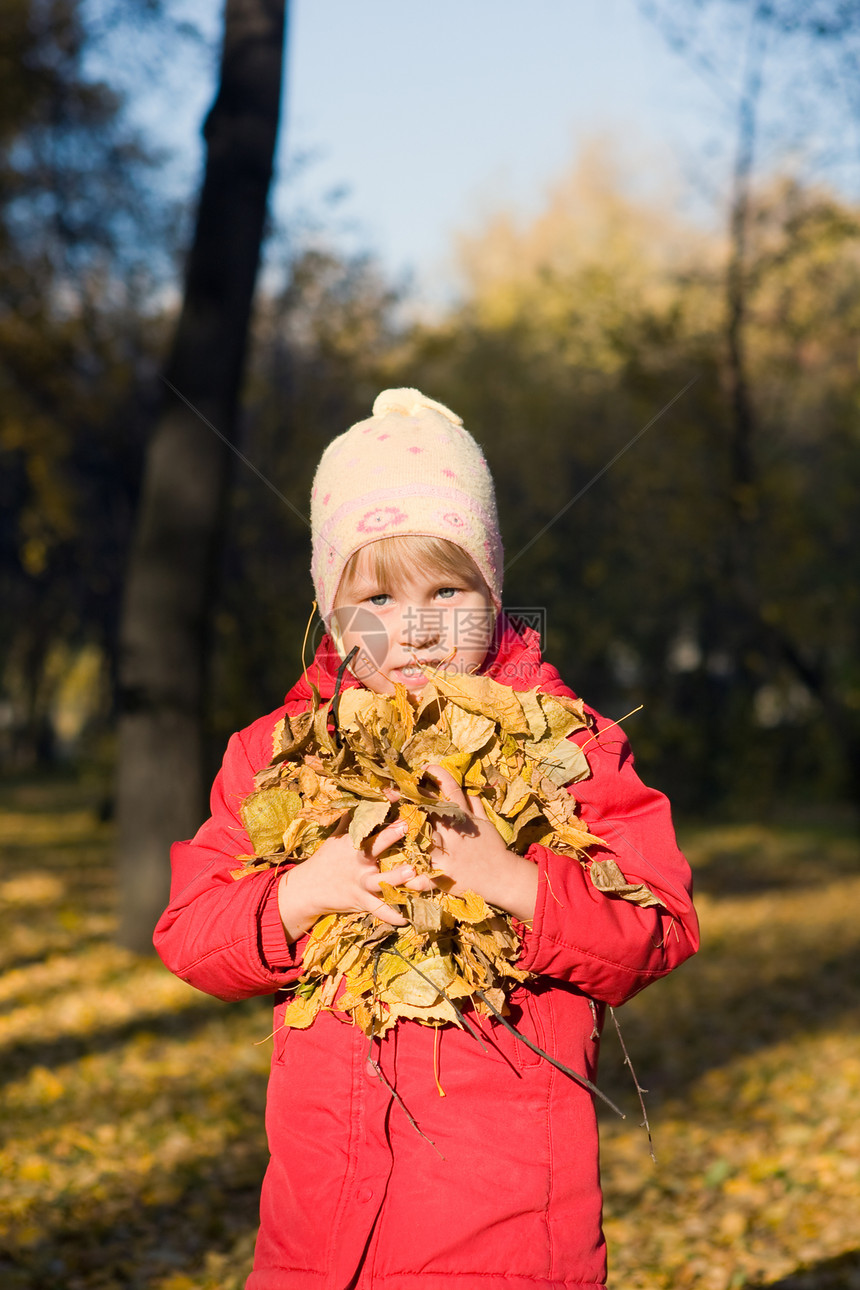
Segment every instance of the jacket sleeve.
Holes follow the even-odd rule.
[[[253,849],[238,812],[242,800],[253,788],[254,767],[245,742],[247,731],[232,736],[211,792],[211,814],[192,840],[175,843],[171,851],[172,878],[170,903],[155,928],[154,945],[163,962],[175,974],[202,991],[228,1001],[271,993],[299,977],[304,938],[292,945],[287,942],[278,911],[278,879],[287,866],[235,880],[230,874],[237,866],[237,856],[250,854]]]
[[[535,845],[529,853],[539,866],[538,896],[532,927],[522,926],[523,950],[519,965],[533,973],[564,979],[597,1000],[617,1007],[655,980],[669,973],[699,948],[698,922],[691,899],[692,879],[689,866],[677,846],[667,797],[643,784],[635,772],[629,742],[599,717],[595,732],[575,739],[585,747],[592,773],[590,778],[570,786],[589,831],[605,843],[591,852],[594,859],[612,857],[629,882],[646,884],[661,904],[644,908],[596,889],[580,861]]]

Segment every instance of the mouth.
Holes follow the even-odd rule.
[[[399,676],[403,678],[405,682],[412,681],[419,681],[422,683],[427,679],[423,667],[438,668],[443,660],[440,659],[429,659],[422,660],[420,665],[416,663],[412,662],[395,669]]]

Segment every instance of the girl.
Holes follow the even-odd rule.
[[[248,1290],[451,1290],[601,1290],[605,1283],[596,1117],[591,1095],[497,1024],[481,1019],[484,1047],[467,1030],[402,1021],[373,1044],[333,1009],[320,1012],[307,1030],[287,1029],[278,1022],[299,976],[309,929],[325,914],[364,911],[395,927],[406,919],[380,896],[379,858],[402,838],[402,826],[390,824],[356,849],[346,832],[333,834],[304,862],[233,881],[236,857],[251,850],[238,810],[272,755],[275,726],[311,705],[313,684],[324,701],[345,685],[391,694],[396,683],[417,697],[426,680],[419,663],[485,675],[517,690],[573,697],[553,667],[541,659],[537,635],[501,612],[502,556],[491,477],[480,450],[455,414],[412,389],[380,394],[369,417],[332,442],[319,464],[312,493],[313,575],[321,615],[330,629],[307,672],[287,695],[285,705],[232,737],[212,793],[212,814],[193,840],[174,845],[172,901],[156,928],[155,944],[167,967],[198,988],[224,999],[275,994],[275,1038],[266,1117],[271,1159],[263,1186],[260,1230]],[[471,889],[511,916],[522,943],[518,965],[532,977],[510,994],[511,1019],[523,1036],[593,1081],[604,1013],[683,962],[699,946],[687,864],[676,846],[667,800],[638,780],[626,738],[593,712],[591,730],[571,737],[585,749],[590,775],[574,785],[583,821],[603,842],[592,857],[614,861],[631,887],[646,886],[654,902],[645,907],[598,889],[582,863],[536,844],[522,857],[509,850],[483,810],[440,766],[427,768],[444,795],[470,817],[435,826],[432,859],[438,882],[455,894]],[[432,878],[402,865],[385,873],[386,883],[420,892],[434,886]],[[433,1070],[438,1068],[446,1097],[440,1098]]]

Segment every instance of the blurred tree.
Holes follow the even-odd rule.
[[[497,480],[508,554],[507,603],[547,607],[550,652],[587,698],[617,714],[645,702],[630,731],[641,759],[688,809],[758,806],[794,792],[850,795],[858,708],[858,519],[847,498],[859,482],[853,418],[860,386],[852,343],[860,301],[856,211],[826,192],[783,180],[748,196],[744,262],[743,371],[755,404],[755,545],[738,554],[739,464],[735,360],[727,343],[726,262],[731,242],[684,226],[659,204],[625,198],[604,159],[593,153],[554,193],[544,214],[528,226],[500,217],[463,244],[467,292],[458,312],[415,336],[410,379],[456,407],[484,441]],[[693,376],[698,383],[593,485],[588,483]],[[746,587],[741,601],[733,572],[740,557]]]
[[[78,0],[10,0],[0,25],[0,511],[0,595],[4,609],[0,631],[0,683],[3,703],[2,756],[20,767],[51,755],[49,710],[57,677],[50,658],[58,645],[94,643],[107,657],[113,653],[119,567],[129,525],[145,411],[138,394],[155,333],[151,308],[153,244],[164,243],[164,225],[145,178],[152,159],[124,117],[122,99],[89,71],[90,41]]]
[[[855,798],[860,780],[860,729],[854,701],[820,659],[815,663],[778,615],[767,616],[768,588],[765,584],[767,534],[762,509],[769,483],[764,477],[763,411],[749,353],[755,327],[753,299],[775,267],[772,254],[764,252],[753,222],[770,219],[769,201],[756,199],[756,176],[792,147],[802,158],[802,173],[808,176],[840,159],[834,155],[832,123],[844,119],[846,105],[860,110],[857,87],[860,64],[860,5],[839,0],[703,0],[695,6],[673,0],[642,0],[641,8],[662,29],[670,44],[709,80],[728,109],[735,140],[727,214],[725,341],[730,420],[730,496],[734,518],[721,589],[722,619],[731,625],[734,684],[751,697],[761,684],[761,662],[795,672],[795,684],[815,696],[840,740]],[[799,236],[797,248],[783,243],[777,260],[793,259],[805,249],[808,224],[823,232],[821,201],[811,201],[816,213],[798,213],[795,191],[793,216],[783,223],[782,232]],[[823,225],[841,230],[841,242],[857,240],[856,220],[831,210]]]
[[[215,673],[212,689],[213,750],[219,756],[230,733],[279,703],[301,670],[300,647],[312,610],[313,590],[310,575],[309,494],[316,465],[328,441],[367,413],[379,389],[390,383],[400,332],[396,319],[397,296],[372,260],[362,255],[348,260],[318,246],[287,255],[282,284],[263,295],[257,308],[243,411],[241,441],[243,451],[276,490],[266,486],[254,472],[238,464],[227,524],[213,641]],[[321,624],[314,620],[307,645],[311,654],[320,636]]]
[[[234,433],[250,312],[264,228],[280,104],[286,0],[226,0],[219,90],[204,127],[207,158],[185,284],[184,300],[165,377],[171,388],[149,444],[136,533],[127,574],[121,637],[118,807],[121,915],[119,940],[131,949],[150,951],[152,929],[165,904],[169,882],[166,854],[173,839],[192,835],[202,818],[206,783],[203,725],[217,551],[224,513],[229,462],[228,441]]]

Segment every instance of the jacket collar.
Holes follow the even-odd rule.
[[[502,613],[497,621],[494,642],[481,670],[481,674],[488,676],[516,690],[526,690],[538,684],[541,666],[540,641],[536,631]],[[322,639],[311,664],[288,693],[285,700],[287,704],[310,703],[312,699],[311,683],[317,688],[323,701],[330,699],[334,693],[341,660],[330,637],[326,634]],[[361,687],[361,683],[346,670],[341,685],[342,689]]]

